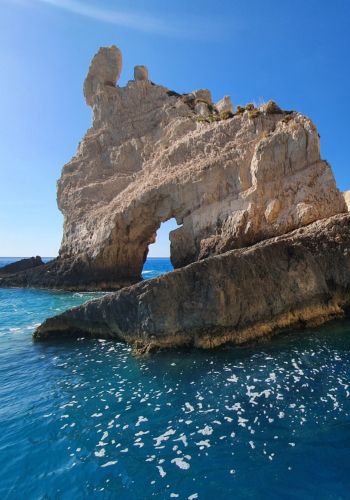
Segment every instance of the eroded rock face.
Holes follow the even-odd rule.
[[[233,113],[233,108],[230,96],[224,96],[221,100],[217,102],[215,106],[219,113],[227,112],[228,113]]]
[[[102,47],[94,57],[91,63],[88,74],[84,83],[84,94],[86,101],[89,106],[93,106],[96,95],[104,91],[105,86],[110,86],[115,87],[116,83],[119,79],[122,66],[122,57],[120,49],[115,46],[109,47]]]
[[[140,81],[147,81],[148,79],[148,70],[145,66],[141,65],[138,65],[134,67],[134,79]]]
[[[286,235],[260,242],[249,248],[235,250],[194,263],[184,268],[124,289],[78,307],[45,321],[35,332],[35,338],[43,340],[52,338],[86,336],[125,340],[143,352],[153,348],[189,345],[206,348],[220,345],[230,342],[241,343],[285,329],[319,325],[331,319],[343,317],[350,312],[350,215],[346,214],[319,221]]]
[[[346,210],[344,199],[337,188],[329,165],[320,158],[319,138],[315,127],[309,119],[298,113],[284,113],[276,106],[240,108],[239,112],[230,118],[228,113],[223,120],[220,112],[232,110],[230,100],[226,97],[214,108],[209,91],[203,90],[184,95],[179,95],[150,81],[142,67],[137,67],[135,79],[122,88],[113,85],[120,75],[121,55],[116,47],[100,49],[94,58],[84,85],[86,100],[93,109],[93,125],[81,142],[76,155],[64,168],[58,184],[58,203],[65,219],[60,258],[87,261],[94,272],[110,272],[124,277],[139,278],[149,245],[154,239],[161,222],[173,217],[183,226],[171,233],[171,259],[176,268],[191,262],[235,248],[243,247]]]
[[[17,281],[37,285],[82,289],[115,288],[141,279],[141,273],[150,243],[154,242],[157,230],[162,222],[174,217],[181,227],[170,234],[172,263],[177,267],[236,248],[248,246],[265,239],[282,234],[320,219],[347,211],[344,197],[337,189],[330,165],[321,159],[318,133],[312,122],[300,113],[283,111],[272,101],[256,109],[253,104],[241,107],[232,115],[232,103],[227,95],[214,106],[210,91],[203,89],[182,95],[149,81],[146,67],[135,67],[135,78],[124,87],[117,86],[122,62],[120,50],[113,46],[100,49],[93,59],[84,84],[85,99],[93,111],[93,124],[80,143],[76,155],[64,167],[58,185],[58,205],[64,216],[64,231],[59,259],[46,268],[44,273],[19,276]],[[2,280],[1,285],[8,286],[10,282]]]
[[[350,210],[350,191],[346,191],[345,193],[344,191],[344,195],[345,201],[347,205],[349,212]]]

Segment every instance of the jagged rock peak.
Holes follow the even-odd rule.
[[[216,103],[215,106],[219,113],[223,113],[227,112],[228,113],[233,113],[233,108],[230,96],[224,96],[221,100]]]
[[[93,106],[93,98],[105,85],[114,86],[119,79],[122,67],[122,55],[120,49],[114,45],[107,47],[101,47],[97,53],[93,58],[89,68],[88,74],[84,83],[84,94],[86,101],[89,106]]]

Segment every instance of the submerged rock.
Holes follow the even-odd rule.
[[[272,238],[248,248],[235,250],[194,263],[184,268],[124,289],[88,303],[47,320],[35,331],[34,338],[42,340],[55,338],[80,336],[89,337],[114,338],[129,342],[139,351],[146,352],[153,348],[192,345],[205,348],[218,346],[227,343],[240,343],[259,338],[284,329],[319,325],[331,319],[343,317],[350,309],[350,213],[319,221],[283,236]]]
[[[63,169],[58,185],[58,205],[64,216],[64,233],[58,260],[46,267],[45,272],[27,274],[0,281],[1,287],[21,282],[34,286],[62,287],[72,289],[114,289],[141,279],[141,273],[148,251],[162,222],[174,217],[181,227],[170,233],[172,262],[175,268],[236,248],[242,248],[306,225],[317,220],[347,211],[344,198],[337,188],[330,166],[320,156],[319,136],[311,120],[297,112],[284,112],[272,101],[257,108],[252,104],[239,107],[233,116],[231,99],[226,96],[215,106],[208,90],[203,89],[182,95],[149,81],[146,67],[135,67],[135,78],[124,87],[116,86],[121,70],[122,59],[120,50],[114,46],[100,49],[93,59],[84,86],[85,99],[93,111],[93,124],[80,143],[76,154]]]

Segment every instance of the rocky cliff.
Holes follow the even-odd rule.
[[[285,329],[319,325],[331,319],[344,317],[350,310],[350,213],[319,221],[286,235],[273,238],[244,249],[233,250],[218,256],[211,257],[157,278],[137,284],[88,303],[45,321],[36,331],[35,338],[43,340],[53,338],[85,336],[112,338],[127,341],[142,353],[153,348],[192,345],[199,347],[213,347],[230,342],[240,343]]]
[[[186,94],[180,94],[152,82],[144,65],[135,67],[134,77],[124,88],[117,85],[122,65],[122,58],[119,48],[113,46],[100,49],[93,59],[84,84],[84,96],[93,113],[93,124],[80,143],[76,154],[63,169],[58,185],[58,205],[64,216],[64,233],[58,260],[35,272],[25,273],[8,280],[1,279],[0,285],[47,286],[74,289],[113,289],[139,280],[150,242],[154,242],[157,230],[162,222],[174,217],[181,226],[170,234],[172,262],[176,268],[236,248],[242,248],[347,210],[343,195],[337,189],[330,166],[320,156],[319,136],[311,120],[296,112],[282,111],[273,101],[257,107],[252,104],[236,107],[235,113],[228,95],[214,105],[209,90],[199,90]]]
[[[58,184],[58,204],[65,217],[64,233],[60,254],[61,258],[87,259],[95,269],[107,269],[122,276],[139,278],[149,245],[154,241],[157,230],[162,222],[174,217],[183,226],[171,233],[171,260],[176,267],[235,248],[249,245],[272,236],[281,234],[319,219],[345,211],[344,199],[337,188],[329,165],[320,159],[319,138],[315,127],[310,120],[298,113],[285,113],[272,103],[256,108],[252,105],[241,107],[233,114],[230,98],[226,97],[215,106],[207,89],[180,95],[150,81],[145,67],[135,67],[135,78],[124,87],[115,86],[121,72],[121,53],[116,47],[101,48],[93,60],[84,85],[85,99],[93,111],[93,125],[80,144],[76,155],[64,168]]]

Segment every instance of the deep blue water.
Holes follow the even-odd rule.
[[[48,316],[83,302],[98,294],[57,292],[26,289],[0,289],[0,499],[129,499],[168,498],[195,499],[350,499],[350,324],[345,322],[330,325],[317,331],[295,332],[255,346],[207,351],[185,351],[165,352],[141,359],[132,358],[129,347],[117,342],[80,339],[74,342],[33,343],[31,337],[34,327]],[[146,265],[146,277],[171,269],[169,260],[150,259]]]

